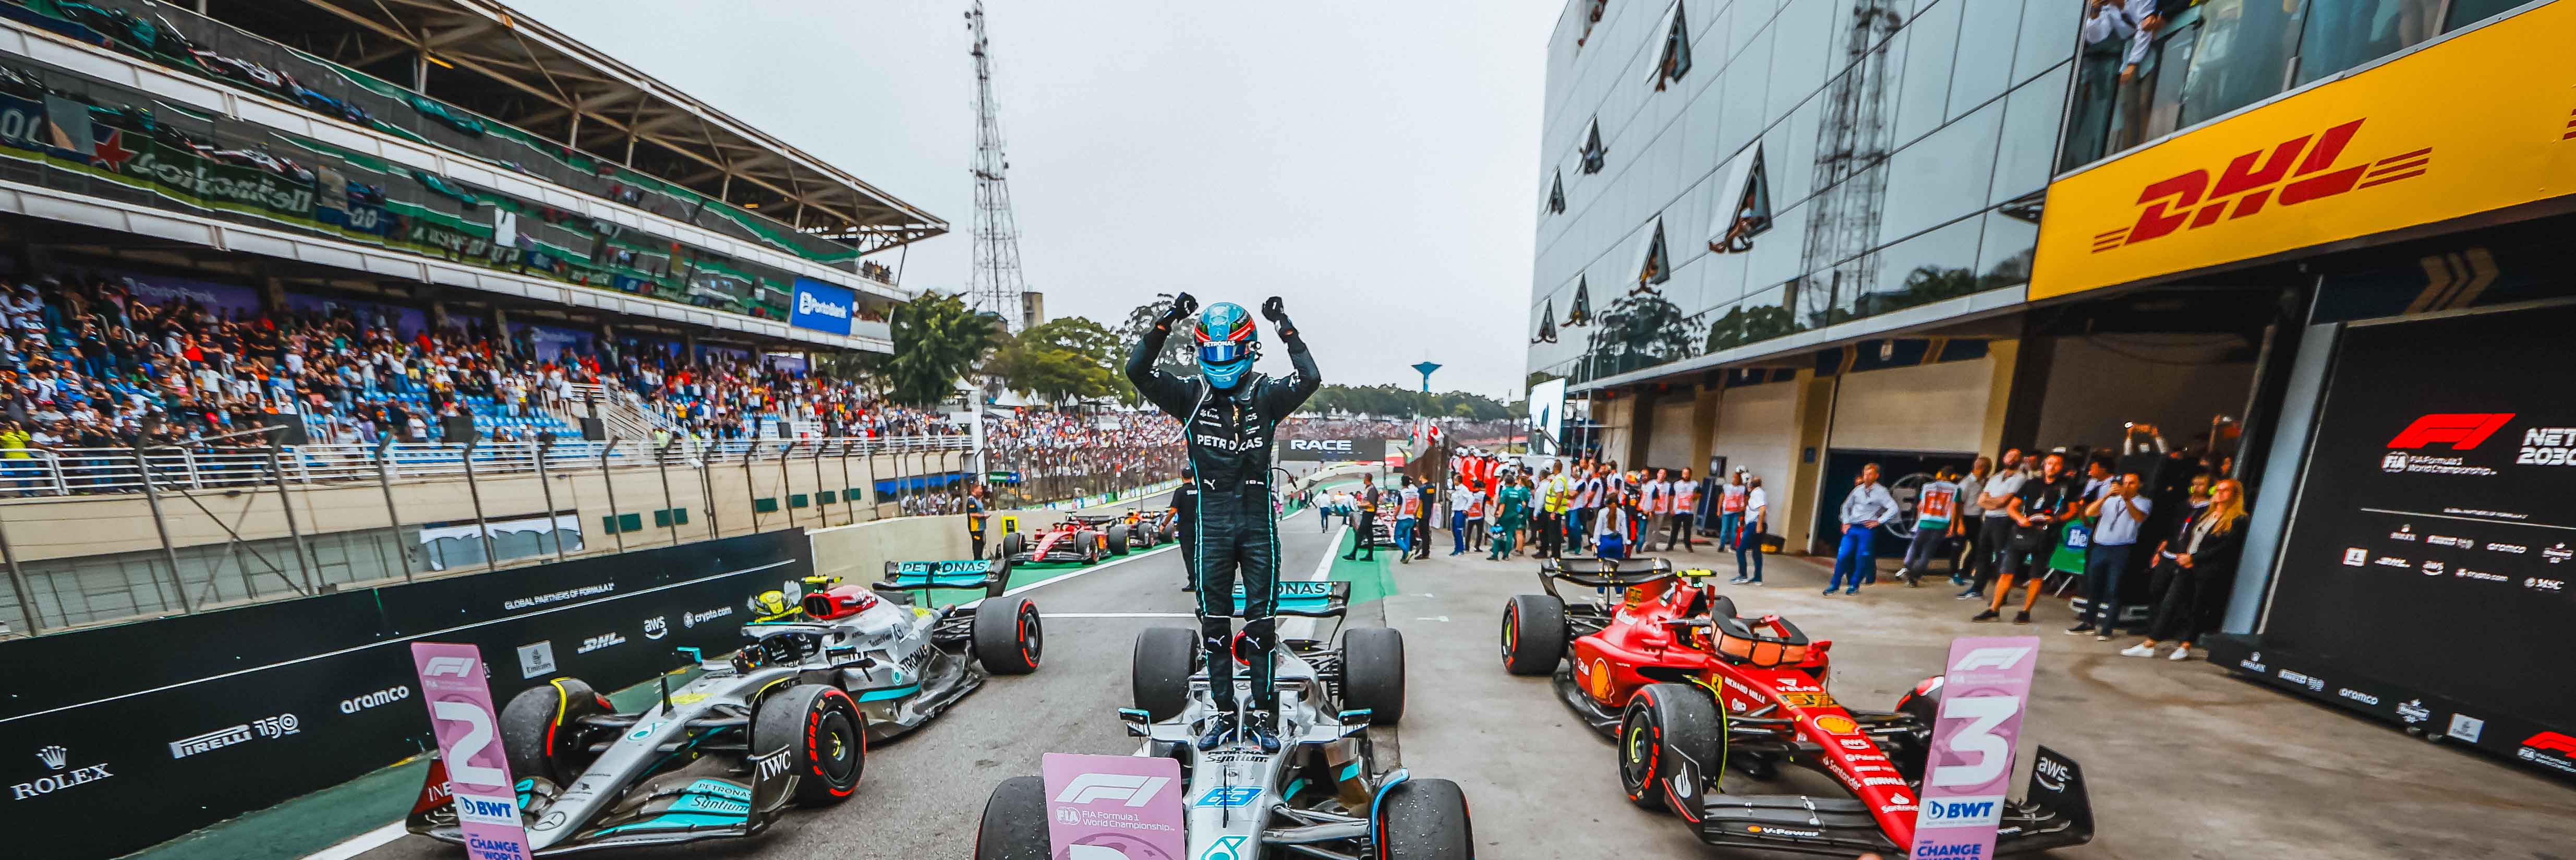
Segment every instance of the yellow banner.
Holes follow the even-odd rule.
[[[2195,270],[2576,193],[2576,60],[2570,60],[2570,34],[2576,34],[2576,1],[2542,6],[2343,80],[2333,82],[2147,148],[2050,185],[2029,295],[2041,299]]]

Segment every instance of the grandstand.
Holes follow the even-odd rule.
[[[899,409],[807,372],[812,355],[892,351],[888,312],[914,294],[877,255],[947,231],[946,222],[578,41],[485,0],[197,0],[0,0],[0,268],[7,335],[0,343],[0,536],[11,586],[0,590],[0,634],[39,631],[611,549],[863,519],[896,509],[882,497],[969,469],[972,441],[946,415]]]

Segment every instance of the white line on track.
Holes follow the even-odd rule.
[[[1341,538],[1350,528],[1346,525],[1337,525],[1331,532],[1319,562],[1309,577],[1309,581],[1322,581],[1328,579],[1336,556],[1331,550],[1341,547]],[[1280,638],[1310,638],[1314,635],[1317,619],[1305,617],[1291,617],[1281,624],[1278,634]]]
[[[306,856],[301,860],[349,860],[404,836],[406,832],[403,822],[396,821]]]
[[[1003,596],[1014,596],[1041,587],[1071,580],[1143,558],[1177,550],[1180,544],[1176,543],[1170,545],[1135,553],[1069,573],[1012,588],[1004,592]],[[980,603],[984,598],[978,598],[961,605],[970,608]]]
[[[1049,612],[1044,614],[1044,618],[1048,620],[1071,618],[1080,619],[1123,618],[1194,618],[1196,614],[1187,612],[1077,612],[1073,613]]]

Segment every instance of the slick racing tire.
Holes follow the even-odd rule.
[[[999,547],[1002,558],[1006,559],[1013,558],[1026,551],[1026,545],[1025,534],[1018,532],[1013,532],[1004,536],[1000,542]]]
[[[1051,851],[1044,780],[1035,776],[1019,776],[1006,779],[994,788],[983,811],[973,855],[976,860],[1048,860]]]
[[[1381,860],[1473,860],[1474,850],[1471,823],[1464,793],[1456,783],[1445,779],[1409,779],[1388,789],[1377,803],[1373,821]]]
[[[585,682],[565,676],[515,695],[500,712],[498,728],[511,773],[523,777],[544,777],[558,786],[568,786],[586,770],[594,756],[587,752],[588,741],[578,722],[583,716],[611,714],[614,708]]]
[[[1942,676],[1932,676],[1899,698],[1894,711],[1914,718],[1921,728],[1922,734],[1912,737],[1899,735],[1884,737],[1879,743],[1902,778],[1918,782],[1923,778],[1928,764],[1930,731],[1936,725],[1945,685]]]
[[[1365,709],[1370,711],[1369,722],[1374,725],[1393,726],[1400,722],[1405,706],[1405,665],[1403,640],[1399,631],[1385,627],[1365,627],[1350,630],[1344,634],[1342,645],[1342,696],[1344,709]]]
[[[1126,556],[1131,550],[1129,529],[1123,524],[1110,525],[1106,532],[1106,538],[1109,556]]]
[[[1190,701],[1191,679],[1198,662],[1199,632],[1188,628],[1155,627],[1141,631],[1135,643],[1131,667],[1131,682],[1135,708],[1146,711],[1154,722],[1174,719],[1186,709]]]
[[[839,688],[820,684],[799,684],[763,697],[755,707],[751,740],[755,778],[761,778],[759,763],[783,752],[787,776],[798,777],[792,797],[802,806],[819,806],[844,802],[854,791],[864,771],[866,748],[862,719],[851,696]]]
[[[991,675],[1019,675],[1034,672],[1042,660],[1043,641],[1041,616],[1033,602],[1023,597],[986,598],[975,607],[972,631],[972,649],[976,658]]]
[[[1617,737],[1620,777],[1630,802],[1649,810],[1670,809],[1689,821],[1698,822],[1702,815],[1702,779],[1719,771],[1724,728],[1713,699],[1705,692],[1686,684],[1660,683],[1643,686],[1626,707]],[[1682,779],[1684,757],[1698,765],[1690,770],[1694,778]]]
[[[1569,628],[1562,600],[1551,595],[1525,594],[1512,597],[1508,603],[1501,623],[1500,642],[1501,659],[1508,673],[1518,676],[1545,676],[1554,672],[1566,653]]]

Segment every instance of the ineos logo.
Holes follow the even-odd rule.
[[[412,694],[411,688],[407,685],[394,687],[345,700],[339,704],[339,711],[345,714],[353,714],[385,704],[409,699]]]

